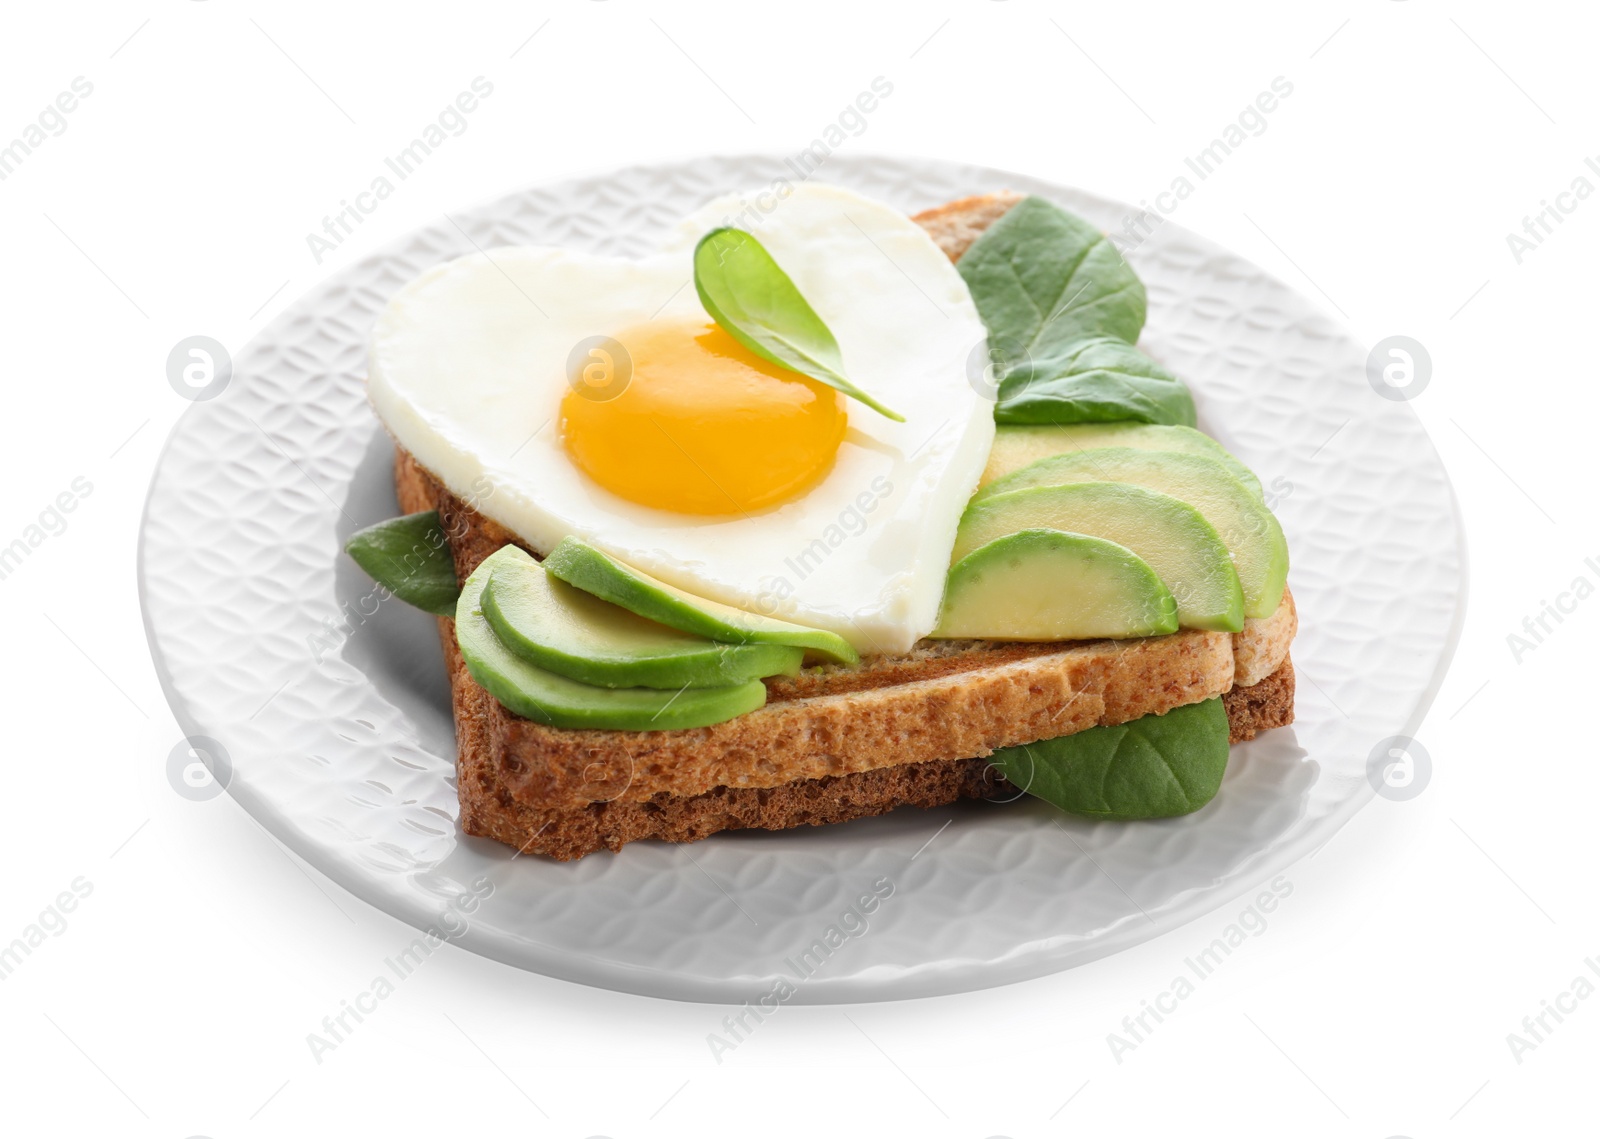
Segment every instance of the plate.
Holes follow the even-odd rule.
[[[648,251],[672,223],[720,192],[779,186],[797,175],[780,157],[732,156],[629,168],[524,190],[411,234],[332,278],[292,305],[238,355],[224,390],[189,409],[172,431],[152,480],[139,546],[140,591],[154,662],[178,721],[244,809],[317,869],[371,905],[480,955],[575,982],[667,998],[712,1001],[854,1002],[952,993],[1036,977],[1116,952],[1205,914],[1317,849],[1374,794],[1368,759],[1383,740],[1414,731],[1441,680],[1457,636],[1463,599],[1463,545],[1450,481],[1415,413],[1368,382],[1366,350],[1306,299],[1255,266],[1168,220],[1128,254],[1150,293],[1144,347],[1192,385],[1203,426],[1259,474],[1288,535],[1301,629],[1292,651],[1299,679],[1297,723],[1235,748],[1222,791],[1206,809],[1181,819],[1123,825],[1071,819],[1034,800],[911,810],[826,828],[724,834],[690,847],[644,842],[562,865],[461,835],[456,825],[453,722],[433,619],[379,595],[339,549],[351,531],[396,513],[389,444],[363,397],[367,334],[389,294],[426,268],[479,247],[543,242],[631,256]],[[1025,176],[941,161],[836,156],[817,174],[910,211],[1004,186],[1053,199],[1108,229],[1118,229],[1133,207]]]

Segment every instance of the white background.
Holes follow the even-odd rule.
[[[157,1],[12,8],[0,33],[0,142],[20,132],[79,75],[94,91],[0,186],[0,291],[6,352],[1,545],[81,475],[94,487],[56,535],[0,584],[7,619],[8,807],[0,837],[0,942],[10,941],[79,876],[94,890],[0,988],[0,1128],[11,1134],[231,1135],[413,1134],[428,1129],[561,1136],[828,1132],[944,1136],[1189,1133],[1376,1137],[1579,1133],[1600,1040],[1600,999],[1587,999],[1519,1063],[1505,1039],[1598,958],[1592,651],[1600,601],[1587,600],[1519,664],[1506,638],[1600,557],[1593,507],[1597,370],[1592,355],[1600,198],[1588,200],[1518,265],[1505,237],[1600,158],[1592,57],[1597,23],[1583,5],[1387,2],[1126,5],[822,3],[708,7],[663,3],[276,5]],[[1401,332],[1427,345],[1435,375],[1416,403],[1455,481],[1471,543],[1471,605],[1457,660],[1419,737],[1433,758],[1432,780],[1414,800],[1374,802],[1317,854],[1287,872],[1294,893],[1177,1013],[1119,1064],[1105,1041],[1236,914],[1242,902],[1119,956],[1036,982],[941,999],[843,1009],[790,1007],[719,1066],[705,1045],[724,1010],[582,989],[445,949],[319,1066],[305,1036],[362,989],[411,931],[300,866],[226,797],[194,803],[173,793],[163,767],[177,737],[145,648],[132,566],[142,498],[163,437],[187,405],[167,385],[163,361],[176,340],[201,332],[237,349],[298,294],[398,233],[533,181],[715,150],[795,152],[880,74],[895,88],[846,151],[930,155],[1015,169],[1135,202],[1152,196],[1278,75],[1295,92],[1175,216],[1315,297],[1367,343]],[[319,266],[305,239],[479,74],[495,85],[468,125]]]

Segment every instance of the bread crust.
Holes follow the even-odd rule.
[[[869,658],[857,666],[808,668],[797,678],[770,678],[766,706],[719,725],[681,731],[631,732],[553,729],[513,715],[473,680],[456,645],[453,620],[438,619],[450,676],[458,740],[458,786],[463,830],[563,861],[644,838],[692,842],[721,830],[819,825],[878,814],[902,805],[931,806],[966,798],[1014,794],[984,759],[999,747],[1030,743],[1223,695],[1235,742],[1293,721],[1294,673],[1287,655],[1297,620],[1288,594],[1278,613],[1233,635],[1192,630],[1145,640],[1046,644],[923,641],[905,656]],[[398,445],[394,479],[403,511],[439,510],[461,581],[501,545],[526,543],[449,491]],[[953,261],[1022,195],[1005,192],[957,201],[915,216]]]
[[[1251,740],[1264,731],[1287,725],[1293,721],[1296,677],[1291,658],[1286,655],[1272,673],[1251,686],[1236,686],[1223,696],[1230,727],[1230,744]]]
[[[918,223],[953,262],[960,258],[980,234],[1025,196],[1014,191],[1002,190],[993,193],[962,198],[912,215],[912,220]]]
[[[1286,588],[1278,609],[1268,618],[1246,618],[1242,632],[1233,635],[1233,648],[1235,667],[1234,686],[1249,687],[1258,684],[1274,673],[1288,656],[1291,643],[1298,629],[1297,609],[1291,592]]]

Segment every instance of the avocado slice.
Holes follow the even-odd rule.
[[[643,731],[695,728],[719,723],[763,706],[767,690],[760,679],[730,686],[669,691],[651,688],[604,688],[579,682],[539,667],[514,654],[498,638],[481,610],[481,594],[494,572],[522,553],[509,545],[484,560],[463,585],[455,617],[457,641],[472,678],[513,713],[556,728]]]
[[[1263,495],[1261,484],[1253,473],[1213,439],[1192,427],[1126,422],[1040,426],[999,426],[980,485],[984,486],[1040,459],[1075,451],[1109,447],[1120,447],[1207,455],[1222,463],[1233,475],[1259,498]]]
[[[1138,485],[1187,502],[1204,516],[1228,547],[1243,590],[1246,617],[1269,617],[1280,604],[1288,570],[1288,551],[1282,529],[1270,510],[1217,460],[1203,455],[1113,447],[1068,453],[1042,459],[985,486],[974,496],[973,504],[1028,487],[1090,482],[1117,482]]]
[[[549,575],[535,559],[512,546],[512,551],[493,571],[481,595],[482,613],[502,644],[530,663],[584,683],[613,688],[640,686],[661,689],[700,688],[734,685],[767,675],[798,675],[803,652],[799,647],[764,644],[730,645],[671,629],[601,599]]]
[[[542,563],[547,572],[571,585],[670,628],[734,644],[772,644],[799,647],[836,663],[855,664],[860,658],[852,646],[835,633],[794,624],[699,597],[627,565],[574,536],[563,539]]]
[[[1237,632],[1243,629],[1243,597],[1239,578],[1227,548],[1215,530],[1195,508],[1169,495],[1123,483],[1094,482],[1055,486],[1037,486],[994,495],[973,503],[961,518],[952,558],[958,560],[994,539],[1025,529],[1045,528],[1096,536],[1125,546],[1149,565],[1176,599],[1181,627]]]
[[[1154,636],[1174,632],[1179,628],[1177,603],[1152,568],[1126,547],[1101,538],[1041,528],[1010,533],[975,549],[949,570],[939,624],[932,636],[949,639],[976,638],[995,640],[1044,641]]]

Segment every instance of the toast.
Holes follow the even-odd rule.
[[[704,728],[644,732],[556,729],[513,715],[473,680],[460,654],[451,618],[439,617],[458,736],[458,787],[463,831],[563,861],[648,837],[685,843],[728,829],[819,825],[879,814],[903,805],[934,806],[960,799],[1017,794],[985,759],[993,750],[1130,720],[1219,696],[1225,701],[1233,743],[1293,721],[1294,671],[1287,652],[1298,620],[1287,590],[1277,612],[1236,634],[1190,630],[1140,640],[1056,643],[923,640],[904,656],[870,657],[853,666],[825,666],[767,679],[767,704],[737,718]],[[397,448],[394,480],[403,512],[438,510],[461,582],[501,545],[524,542],[450,492],[403,449]],[[1021,196],[1002,192],[950,203],[914,217],[953,261]]]

